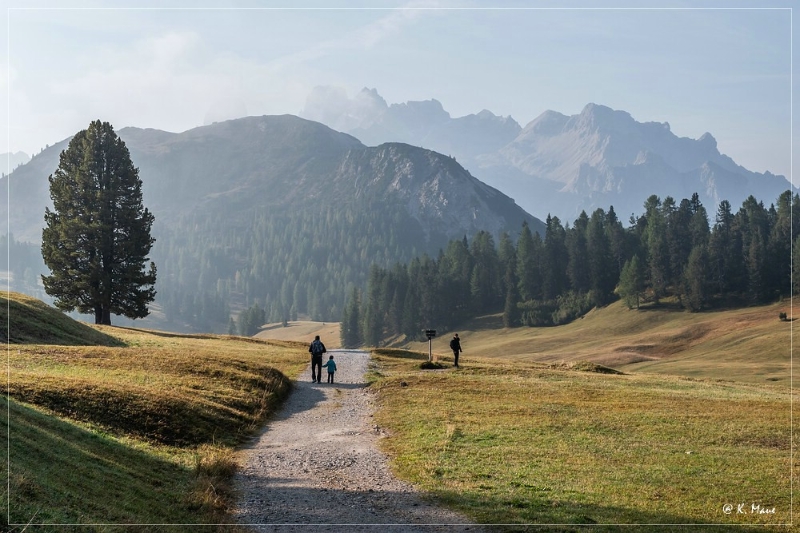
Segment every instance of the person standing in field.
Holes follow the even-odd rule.
[[[450,342],[450,347],[454,354],[454,366],[459,368],[459,355],[462,350],[459,337],[457,333],[455,333],[453,338]]]
[[[312,382],[321,383],[322,363],[322,356],[327,351],[324,345],[321,341],[319,335],[316,335],[314,341],[310,344],[309,351],[312,356],[311,362],[312,364]]]
[[[334,357],[335,356],[331,355],[326,363],[322,366],[327,368],[328,376],[327,383],[334,383],[334,374],[337,368],[334,361]]]

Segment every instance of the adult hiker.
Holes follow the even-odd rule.
[[[450,347],[454,354],[454,366],[459,368],[459,353],[463,351],[461,347],[459,337],[457,333],[455,333],[453,338],[450,342]]]
[[[320,340],[320,336],[316,335],[309,347],[309,351],[312,356],[312,382],[321,383],[322,367],[322,356],[327,351],[324,345]]]

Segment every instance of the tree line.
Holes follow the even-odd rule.
[[[320,205],[306,211],[288,212],[263,211],[254,213],[244,224],[233,226],[214,216],[197,213],[166,225],[158,225],[154,231],[158,237],[152,255],[159,268],[158,301],[171,328],[180,329],[182,323],[195,330],[225,332],[251,335],[266,322],[287,322],[303,315],[318,321],[336,321],[340,318],[348,292],[353,287],[364,287],[370,263],[389,265],[394,261],[406,261],[430,248],[409,226],[401,209],[383,205],[347,206]],[[439,241],[430,247],[435,250],[447,241]]]
[[[595,210],[590,216],[583,211],[571,225],[548,215],[544,236],[534,233],[524,223],[516,241],[504,232],[495,245],[492,235],[482,230],[471,238],[453,240],[434,258],[425,255],[389,267],[371,266],[365,291],[352,286],[342,314],[341,335],[344,346],[379,345],[385,339],[400,335],[420,340],[424,328],[451,330],[469,318],[502,312],[505,327],[559,325],[621,297],[630,309],[645,303],[658,304],[668,297],[692,312],[724,305],[743,305],[764,303],[800,290],[800,198],[787,190],[769,208],[750,195],[735,214],[728,200],[720,202],[712,223],[697,194],[680,201],[651,195],[644,203],[644,212],[624,227],[612,208]]]

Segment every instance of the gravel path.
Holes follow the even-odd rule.
[[[244,465],[236,479],[241,501],[235,515],[239,523],[252,526],[257,531],[371,531],[386,530],[390,533],[400,532],[481,531],[480,527],[471,524],[463,517],[424,500],[412,486],[393,477],[389,469],[386,456],[376,448],[381,433],[370,420],[374,407],[371,393],[365,387],[364,375],[368,367],[369,353],[356,351],[330,350],[338,367],[335,384],[311,383],[310,367],[302,376],[283,408],[256,441],[244,450]]]

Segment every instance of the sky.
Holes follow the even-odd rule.
[[[110,122],[117,130],[129,126],[181,132],[214,120],[246,115],[301,114],[308,94],[317,86],[339,87],[352,97],[364,87],[375,88],[389,104],[436,98],[454,118],[487,109],[525,125],[548,109],[572,116],[591,102],[627,111],[638,121],[668,122],[676,136],[696,138],[709,131],[717,140],[719,150],[750,170],[791,176],[792,152],[800,155],[800,143],[793,138],[792,98],[792,1],[782,0],[768,4],[755,1],[638,1],[598,2],[431,0],[357,2],[177,1],[164,10],[154,1],[74,0],[69,10],[50,0],[1,0],[0,25],[7,37],[0,42],[0,91],[9,105],[0,107],[0,152],[24,151],[31,155],[82,130],[95,118]]]

